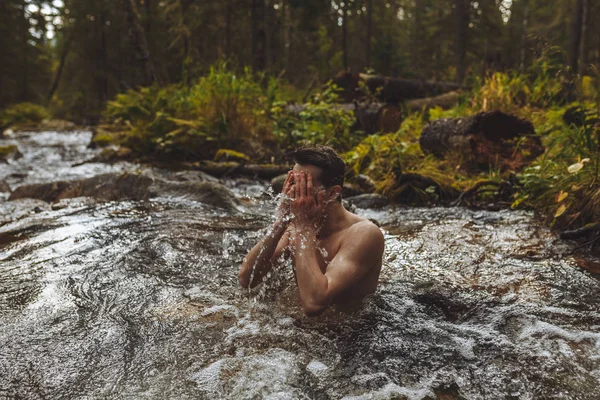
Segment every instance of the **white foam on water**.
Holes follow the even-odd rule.
[[[329,368],[329,367],[320,361],[315,359],[314,359],[306,366],[306,370],[313,374],[314,376],[319,377],[325,374]]]
[[[472,338],[466,339],[454,336],[453,338],[458,345],[459,345],[458,350],[463,357],[468,360],[472,360],[476,358],[474,352],[473,347],[475,342]]]
[[[388,400],[395,399],[401,396],[405,397],[410,400],[421,400],[430,397],[435,397],[435,393],[428,387],[414,388],[401,387],[393,383],[389,383],[382,388],[378,390],[360,395],[356,396],[346,396],[341,399],[344,400]]]
[[[579,343],[583,341],[590,341],[595,343],[595,347],[600,351],[600,333],[585,331],[578,331],[574,332],[546,322],[537,320],[528,325],[525,326],[517,337],[519,341],[535,340],[536,335],[547,339],[554,338],[560,338],[570,342],[574,342]]]
[[[204,309],[200,315],[204,317],[216,314],[221,313],[226,316],[230,316],[239,317],[240,312],[238,308],[232,305],[217,305]]]
[[[222,398],[257,398],[279,400],[308,398],[297,390],[301,372],[297,355],[279,348],[272,348],[261,354],[256,354],[240,357],[221,359],[198,371],[189,375],[189,379],[195,382],[200,390],[216,395]]]

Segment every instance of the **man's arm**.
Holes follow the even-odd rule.
[[[245,288],[255,286],[262,282],[262,278],[270,271],[288,245],[288,240],[285,234],[289,225],[289,202],[286,198],[289,196],[290,186],[293,184],[294,176],[292,171],[290,171],[284,183],[282,192],[284,195],[277,211],[277,218],[270,232],[258,243],[253,248],[244,259],[238,277],[240,285]]]
[[[380,230],[374,225],[366,221],[358,224],[354,231],[348,233],[348,237],[342,244],[338,252],[329,264],[325,273],[321,271],[318,261],[318,250],[312,232],[302,232],[305,234],[295,235],[294,244],[296,251],[296,275],[302,308],[306,315],[313,316],[322,313],[333,301],[340,294],[345,290],[359,283],[371,269],[377,266],[381,260],[384,249],[384,239]]]
[[[272,230],[258,243],[252,249],[244,259],[238,277],[240,285],[245,288],[250,287],[254,287],[262,282],[262,278],[272,269],[285,250],[288,244],[288,236],[286,233],[288,224],[283,222],[277,221],[273,226]]]

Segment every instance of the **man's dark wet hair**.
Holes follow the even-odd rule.
[[[292,155],[293,159],[297,164],[304,165],[312,165],[318,167],[322,170],[319,181],[327,188],[337,185],[343,186],[344,182],[345,164],[333,148],[327,146],[317,145],[299,147]]]

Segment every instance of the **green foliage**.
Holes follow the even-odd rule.
[[[9,126],[21,125],[28,123],[38,123],[50,116],[47,110],[42,106],[35,104],[25,102],[27,103],[18,103],[8,107],[0,112],[0,128],[5,128]]]
[[[600,149],[599,145],[600,125],[596,119],[580,126],[564,124],[561,116],[574,105],[570,105],[566,107],[554,108],[538,112],[534,119],[540,121],[540,129],[544,129],[547,133],[544,139],[547,149],[546,153],[517,176],[521,186],[512,207],[528,207],[538,210],[554,225],[561,227],[572,225],[580,226],[591,221],[597,221],[600,216],[600,182],[598,181]],[[597,104],[589,103],[577,103],[583,110],[597,109]]]
[[[272,99],[276,94],[271,93],[269,88],[263,89],[248,68],[241,74],[237,74],[223,65],[211,68],[209,74],[201,78],[190,87],[171,85],[162,88],[155,86],[134,90],[118,95],[115,100],[109,102],[105,114],[107,118],[117,122],[124,122],[131,126],[131,132],[125,139],[125,144],[138,152],[177,155],[187,158],[211,158],[218,148],[244,149],[252,141],[268,141],[270,123],[265,110],[269,110]]]
[[[348,149],[355,145],[360,139],[360,133],[352,130],[355,120],[353,112],[342,107],[339,103],[338,88],[334,85],[328,85],[322,92],[315,95],[312,101],[299,107],[288,108],[285,102],[274,102],[270,112],[274,122],[273,133],[279,144],[286,148],[293,148],[299,145],[311,143],[326,144],[340,150]]]

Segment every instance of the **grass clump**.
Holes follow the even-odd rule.
[[[18,103],[10,106],[0,112],[0,131],[11,126],[18,126],[33,123],[38,123],[50,117],[49,112],[42,106],[36,104],[24,102],[25,103]]]
[[[266,112],[270,107],[269,90],[262,88],[248,68],[239,75],[222,65],[211,69],[208,75],[201,78],[191,87],[175,85],[161,87],[154,86],[126,92],[117,96],[115,100],[108,103],[105,115],[111,121],[128,125],[129,133],[119,141],[140,154],[177,157],[188,159],[211,159],[219,148],[229,148],[235,150],[253,150],[253,143],[270,141],[270,122]]]

